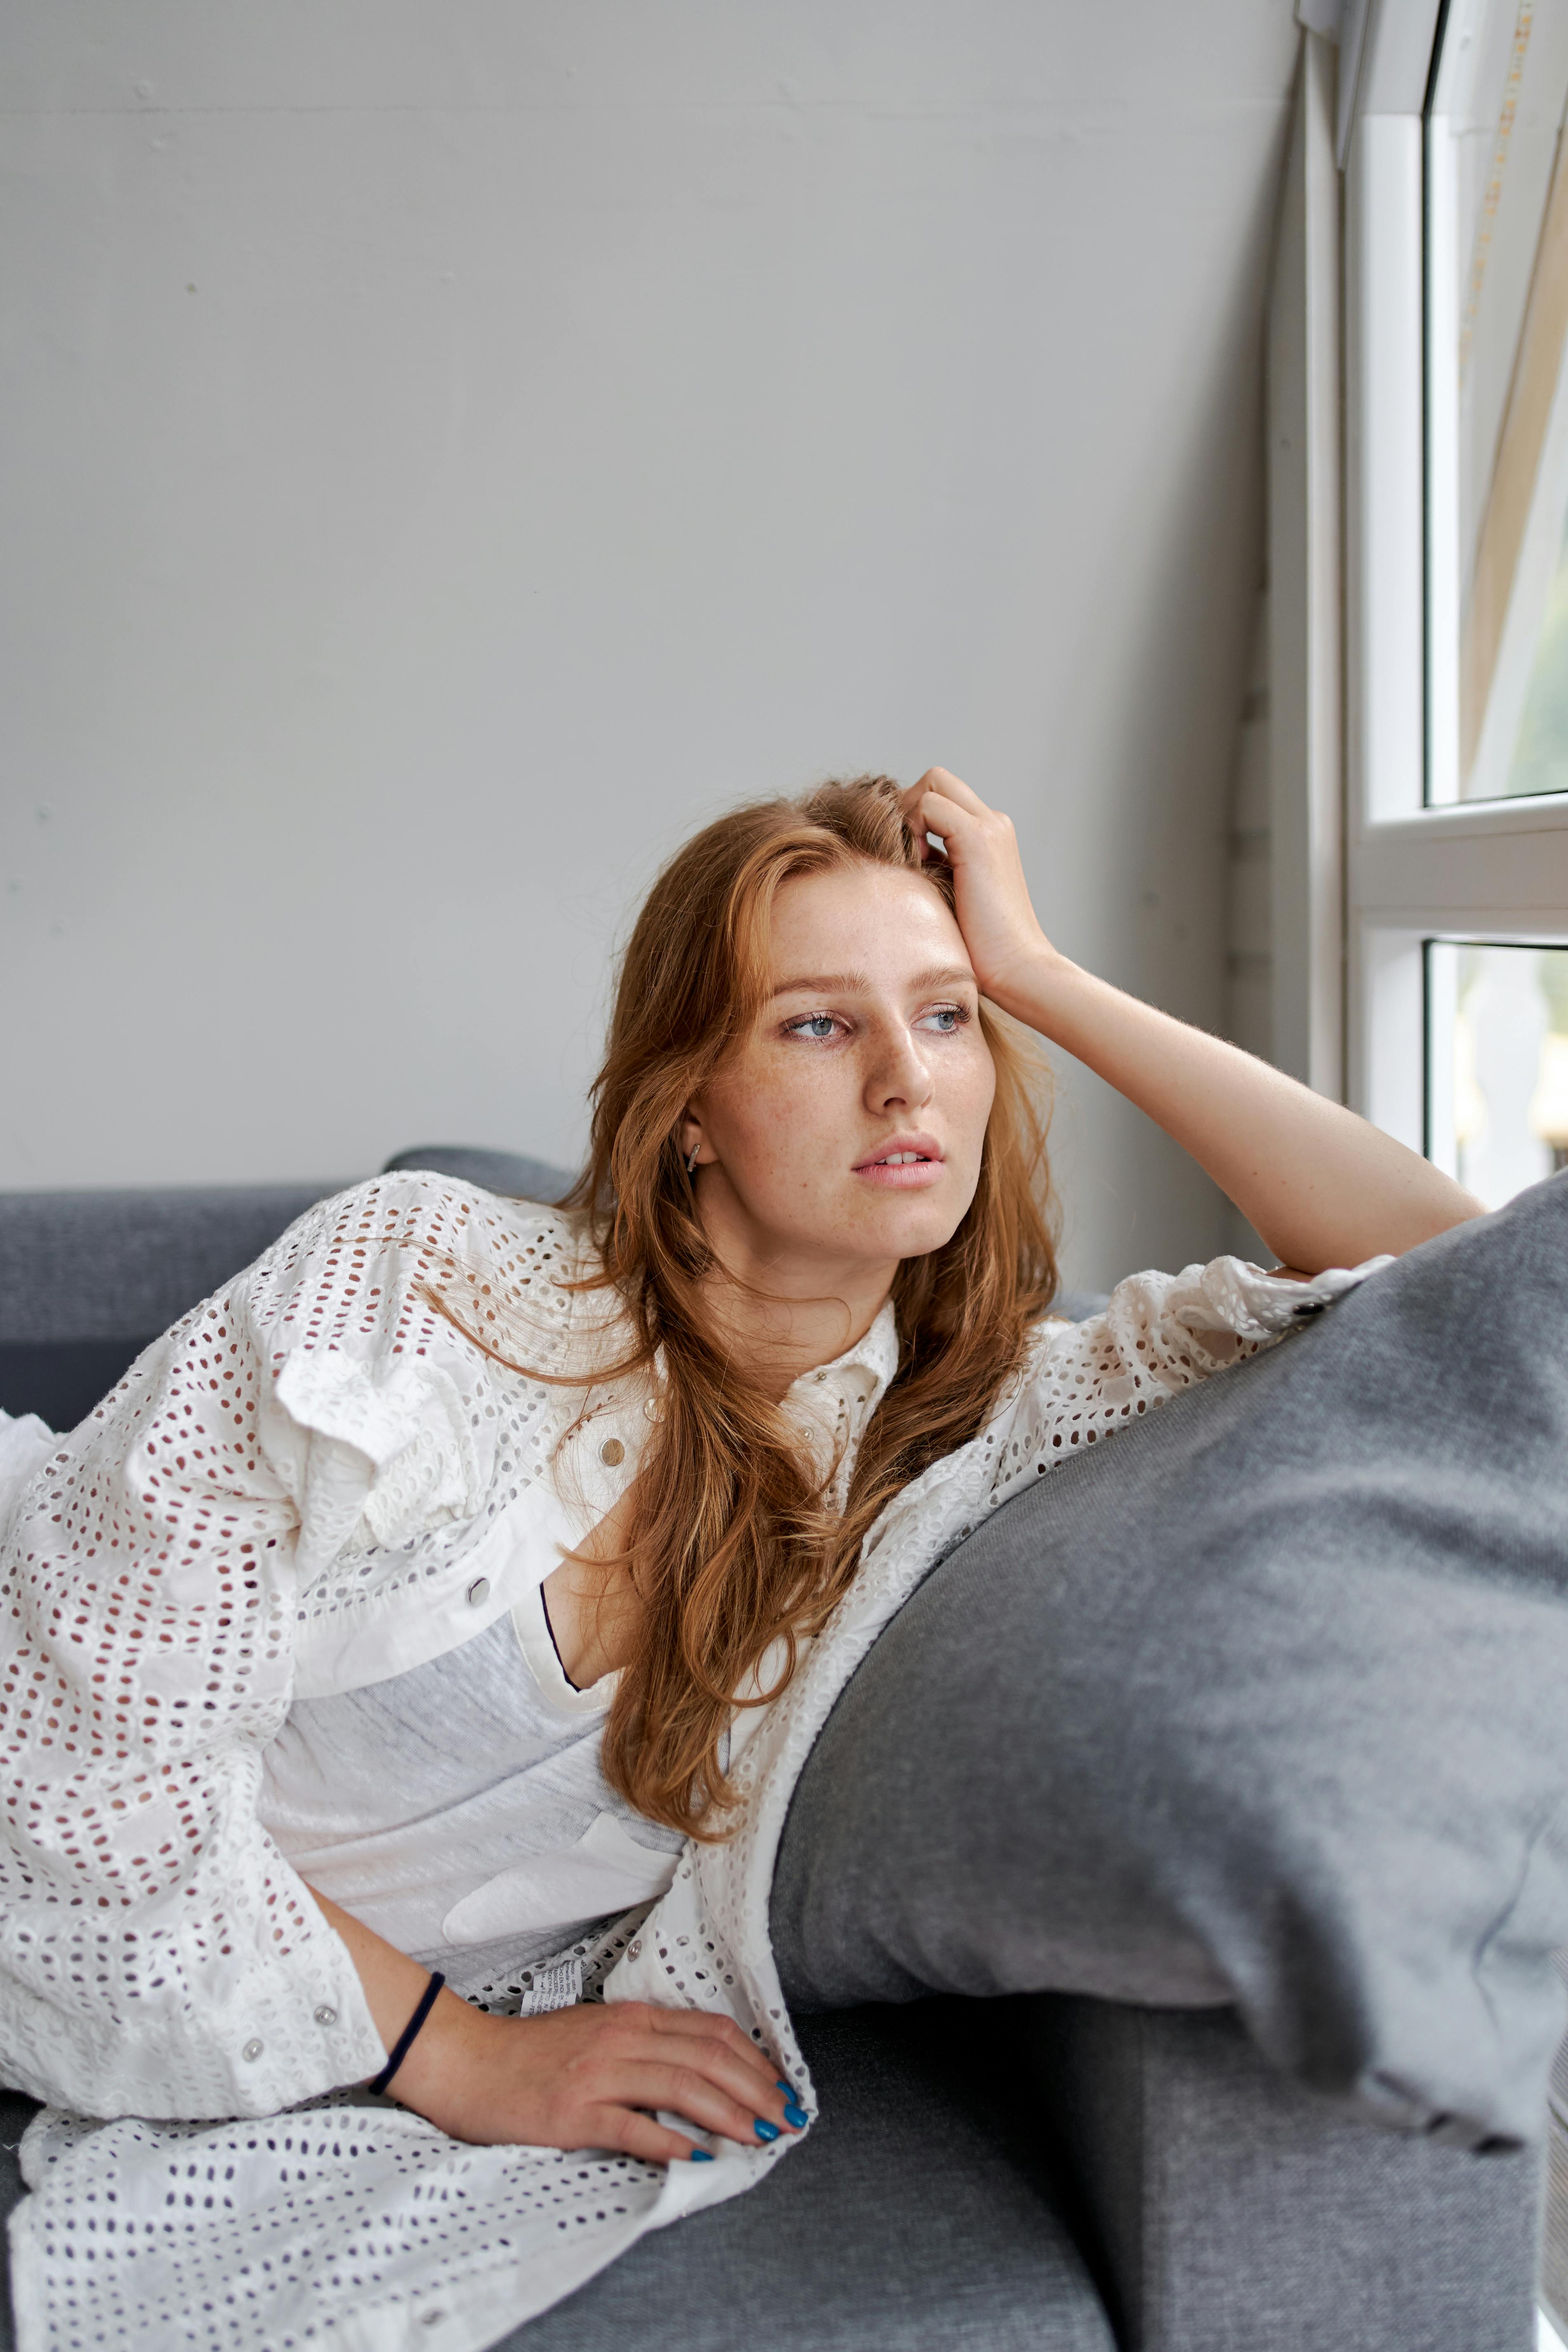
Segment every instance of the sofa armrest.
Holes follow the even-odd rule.
[[[1529,2352],[1535,2341],[1534,2294],[1542,2186],[1539,2151],[1483,2155],[1389,2131],[1346,2114],[1279,2075],[1258,2057],[1232,2011],[1148,2010],[1073,1996],[1016,1997],[1016,2055],[1056,2146],[1068,2214],[1128,2352]]]

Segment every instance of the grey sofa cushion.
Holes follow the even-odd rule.
[[[325,1181],[301,1185],[0,1194],[0,1411],[37,1413],[52,1429],[70,1429],[112,1388],[149,1341],[249,1263],[314,1202],[342,1186]]]
[[[1568,1937],[1563,1803],[1568,1767],[1568,1177],[1401,1259],[1280,1348],[1205,1384],[1052,1473],[987,1522],[934,1572],[883,1635],[835,1710],[799,1783],[774,1876],[772,1927],[787,1996],[809,2007],[951,1990],[1068,1990],[1171,2006],[1234,2001],[1276,2065],[1390,2122],[1474,2145],[1537,2136],[1563,2003],[1549,1954]]]
[[[1111,2352],[1115,2341],[1101,2304],[1059,2215],[1038,2118],[1007,2095],[1015,2078],[1010,2059],[995,2050],[989,2012],[979,2004],[928,2003],[908,2011],[873,2011],[802,2021],[802,2042],[823,2106],[809,2136],[752,2191],[648,2236],[570,2298],[508,2336],[496,2352],[617,2352],[633,2343],[647,2352],[727,2352],[755,2344],[784,2352]]]
[[[481,1147],[457,1145],[425,1145],[401,1151],[387,1161],[382,1172],[427,1170],[504,1196],[552,1202],[564,1193],[574,1178],[566,1171],[526,1155]]]
[[[0,1194],[0,1340],[8,1342],[148,1338],[156,1335],[249,1263],[310,1206],[342,1186],[323,1181],[292,1185]]]
[[[0,1412],[37,1414],[56,1430],[71,1429],[115,1386],[145,1345],[255,1259],[311,1205],[355,1179],[300,1184],[0,1194]],[[429,1168],[503,1193],[552,1201],[571,1181],[564,1172],[526,1156],[458,1147],[423,1147],[395,1156],[387,1169]]]
[[[1068,1997],[1026,1996],[984,2005],[997,2014],[997,2039],[1010,2046],[1020,2095],[1034,2101],[1073,2158],[1068,2212],[1117,2326],[1118,2342],[1151,2352],[1531,2352],[1535,2341],[1533,2291],[1541,2165],[1537,2149],[1476,2161],[1462,2149],[1374,2130],[1268,2069],[1229,2011],[1178,2012]]]

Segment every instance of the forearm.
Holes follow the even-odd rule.
[[[1427,1161],[1359,1118],[1235,1046],[1154,1009],[1048,950],[1019,969],[1012,985],[994,992],[1002,1008],[1075,1055],[1146,1113],[1207,1171],[1284,1264],[1309,1273],[1405,1249],[1482,1212],[1482,1204]]]
[[[429,1981],[428,1970],[312,1887],[311,1897],[346,1948],[359,1977],[376,2030],[389,2053],[411,2018]],[[422,2114],[428,2114],[447,2064],[465,2050],[479,2014],[444,1987],[396,2075],[393,2095]]]
[[[700,2128],[751,2147],[806,2123],[764,2053],[752,2047],[734,2019],[629,2001],[611,2006],[579,2004],[531,2018],[489,2016],[442,1989],[395,2077],[392,2095],[453,2137],[481,2144],[513,2143],[618,2148],[651,2161],[709,2160],[710,2152],[655,2117],[661,2109],[688,2117]],[[430,1980],[426,1969],[312,1888],[313,1900],[348,1949],[374,2022],[389,2051],[400,2038]]]

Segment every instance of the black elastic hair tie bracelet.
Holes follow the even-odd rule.
[[[368,2085],[371,2094],[380,2095],[385,2093],[422,2028],[446,1979],[443,1973],[437,1971],[432,1974],[410,2019],[391,2052],[384,2066]]]

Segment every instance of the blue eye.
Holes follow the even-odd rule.
[[[921,1025],[937,1024],[937,1034],[952,1034],[968,1021],[969,1015],[966,1008],[956,1005],[946,1005],[934,1008],[928,1015],[923,1016]]]
[[[836,1017],[824,1013],[804,1017],[798,1021],[788,1024],[788,1034],[823,1042],[830,1041],[836,1031]]]

